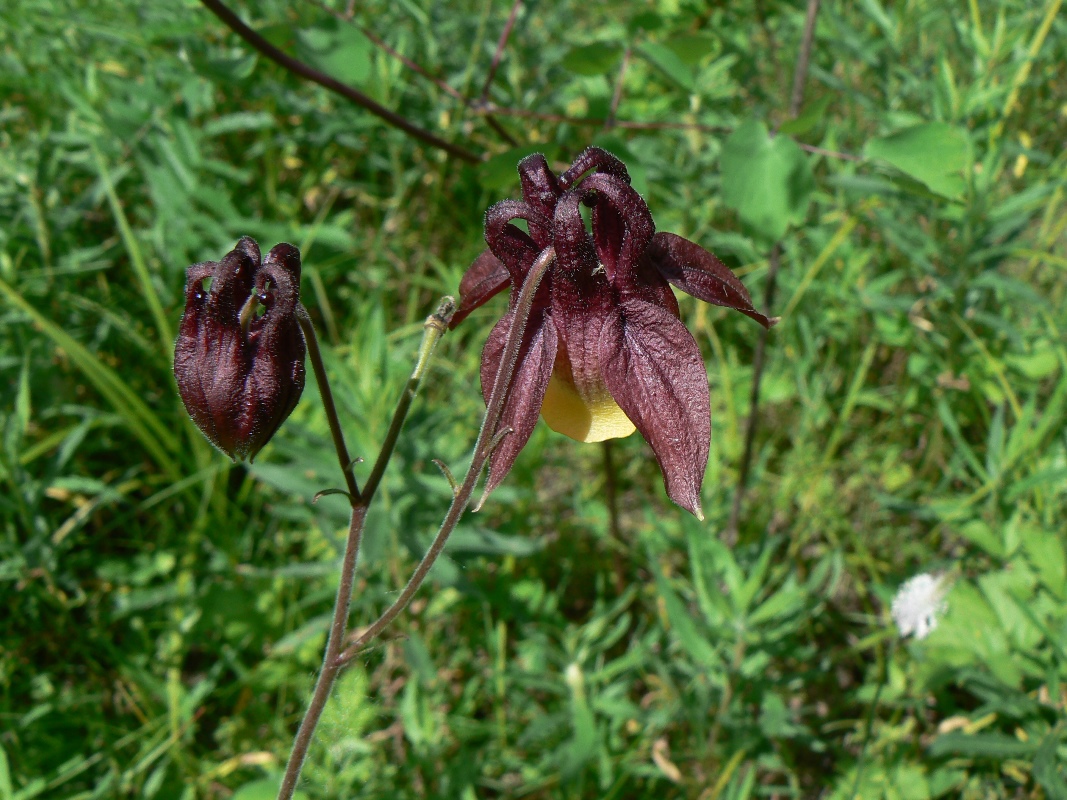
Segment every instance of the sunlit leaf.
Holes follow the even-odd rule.
[[[738,212],[743,223],[764,238],[773,241],[781,238],[790,224],[798,224],[804,219],[815,183],[807,157],[792,139],[783,135],[771,137],[762,121],[749,120],[738,127],[724,143],[721,159],[723,202]]]
[[[868,142],[864,151],[868,158],[883,160],[923,184],[933,192],[949,198],[959,197],[966,190],[966,182],[963,175],[971,160],[971,144],[969,135],[965,129],[942,122],[933,122],[910,127],[887,136],[874,139]]]

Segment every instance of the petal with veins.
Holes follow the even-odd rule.
[[[632,299],[622,302],[619,315],[611,315],[603,328],[600,344],[600,362],[605,382],[617,402],[651,446],[661,467],[667,492],[671,499],[701,519],[700,488],[708,460],[710,445],[710,397],[704,363],[696,343],[683,324],[666,310],[641,300]]]
[[[777,318],[769,318],[755,310],[748,292],[731,270],[712,254],[692,241],[671,233],[660,232],[654,236],[644,255],[644,260],[670,282],[687,293],[709,303],[735,309],[769,328],[777,322]]]
[[[535,427],[557,352],[557,332],[551,316],[542,312],[539,319],[531,319],[526,328],[510,388],[497,427],[498,432],[510,427],[512,432],[503,437],[490,456],[488,478],[484,495],[488,495],[504,479]],[[509,331],[515,315],[514,311],[509,311],[494,327],[484,347],[481,366],[481,378],[483,397],[488,404]]]

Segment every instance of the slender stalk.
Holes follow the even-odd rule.
[[[525,109],[501,106],[488,102],[471,108],[474,113],[517,117],[549,122],[598,127],[607,125],[607,118],[581,117],[543,113]],[[627,120],[613,120],[612,127],[634,130],[691,130],[715,133],[730,132],[730,128],[719,125],[707,125],[685,122],[643,122]]]
[[[615,87],[608,116],[605,122],[605,129],[608,130],[615,126],[617,111],[621,101],[625,77],[629,66],[632,55],[631,49],[628,45],[624,52]]]
[[[313,68],[277,48],[244,23],[237,15],[219,0],[201,0],[202,4],[257,51],[289,71],[342,96],[365,109],[389,124],[404,131],[412,137],[470,163],[476,163],[481,160],[480,156],[460,146],[447,141],[412,123],[400,115],[386,108],[355,88]]]
[[[329,426],[335,449],[346,484],[351,504],[359,502],[361,495],[352,469],[353,463],[348,451],[340,425],[332,393],[325,370],[315,329],[308,313],[302,305],[298,305],[297,317],[303,333]]]
[[[819,10],[820,0],[809,0],[806,12],[805,25],[794,73],[794,79],[790,99],[789,114],[791,119],[797,117],[803,104],[803,97],[808,73],[816,19]]]
[[[455,299],[446,296],[441,302],[436,313],[427,318],[416,364],[398,403],[389,429],[362,495],[356,490],[349,493],[352,510],[349,529],[330,631],[322,667],[310,701],[297,733],[278,795],[279,800],[291,800],[318,723],[343,665],[337,660],[345,639],[355,573],[368,508],[394,450],[397,439],[436,344],[444,333],[455,310]],[[313,327],[305,310],[301,308],[299,317],[307,339],[327,415],[333,432],[337,417],[328,383],[324,372]],[[338,424],[334,438],[335,446],[347,479],[351,476],[351,465]]]
[[[491,86],[502,57],[503,52],[516,21],[518,11],[522,4],[522,0],[514,0],[508,19],[498,41],[481,93],[481,102],[483,103],[487,100]]]
[[[867,713],[865,724],[865,732],[862,746],[857,759],[855,776],[852,789],[849,798],[853,800],[859,797],[858,790],[861,784],[861,780],[865,765],[865,760],[872,734],[875,715],[883,688],[888,684],[889,670],[896,648],[896,642],[891,640],[888,655],[879,648],[881,659],[881,676]]]
[[[454,493],[452,501],[436,536],[406,585],[392,605],[347,647],[336,660],[335,666],[339,668],[350,662],[364,646],[380,634],[406,607],[417,592],[440,555],[469,502],[482,470],[490,454],[503,407],[514,373],[523,337],[537,288],[549,266],[555,259],[554,249],[548,246],[535,260],[525,280],[517,301],[514,319],[505,344],[484,418],[475,445],[471,463],[463,482]]]
[[[758,426],[762,379],[769,330],[762,329],[755,353],[749,415],[746,424],[744,448],[739,468],[737,485],[733,500],[728,524],[723,533],[724,544],[731,545],[737,542],[739,522],[753,455],[755,438]],[[805,24],[795,70],[789,108],[789,118],[794,120],[800,112],[810,60],[811,48],[820,0],[809,0],[806,13]],[[780,266],[782,250],[781,243],[776,241],[771,251],[763,307],[766,313],[771,313],[776,292],[777,277]]]
[[[603,466],[605,477],[605,501],[608,509],[609,525],[609,532],[612,544],[616,590],[621,592],[626,586],[626,575],[623,554],[626,550],[622,537],[618,506],[617,475],[613,455],[614,445],[611,439],[602,442]]]
[[[418,353],[415,366],[407,384],[399,400],[379,455],[374,464],[363,491],[363,503],[369,505],[376,491],[393,452],[408,412],[437,343],[446,331],[457,306],[453,297],[444,297],[434,314],[427,318],[424,324],[425,331]]]
[[[853,154],[830,150],[823,148],[799,142],[796,143],[801,149],[813,154],[836,159],[854,162],[862,162],[864,159]]]
[[[355,504],[352,509],[349,530],[329,636],[322,666],[310,701],[297,732],[278,795],[279,800],[291,800],[319,720],[331,693],[340,669],[336,662],[338,653],[345,636],[356,564],[361,543],[367,508],[365,504]]]

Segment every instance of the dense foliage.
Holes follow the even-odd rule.
[[[243,234],[301,248],[304,302],[319,327],[353,454],[373,457],[408,373],[425,317],[482,249],[482,212],[518,190],[515,162],[536,150],[560,166],[593,141],[624,158],[659,227],[704,245],[738,271],[760,307],[772,243],[781,241],[782,264],[752,473],[736,546],[722,544],[742,453],[757,325],[679,294],[681,313],[709,365],[713,434],[700,523],[667,501],[649,446],[634,435],[603,451],[538,428],[483,511],[467,518],[411,611],[341,679],[305,771],[306,796],[417,798],[1067,797],[1067,282],[1066,19],[1059,0],[826,1],[819,10],[804,105],[790,120],[788,96],[804,19],[803,3],[568,2],[523,4],[488,94],[495,122],[409,69],[358,27],[477,101],[510,6],[504,3],[369,0],[346,22],[342,0],[250,0],[236,10],[275,45],[357,87],[421,127],[490,158],[474,166],[425,145],[257,55],[196,2],[21,0],[0,6],[0,798],[269,798],[322,654],[348,512],[342,499],[310,497],[341,482],[314,386],[251,468],[233,465],[199,436],[177,396],[170,365],[188,263],[221,258]],[[507,301],[499,297],[446,336],[373,509],[351,617],[356,628],[388,603],[425,547],[450,497],[434,458],[462,471],[483,409],[476,379],[482,342]],[[937,628],[923,640],[900,638],[888,611],[895,589],[917,572],[942,572],[953,585]],[[611,117],[652,127],[574,122]]]

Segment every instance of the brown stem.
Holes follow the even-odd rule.
[[[762,329],[757,344],[754,361],[749,415],[746,424],[744,448],[739,468],[738,479],[728,524],[723,533],[724,543],[731,546],[737,542],[739,522],[753,455],[755,439],[758,426],[762,378],[765,364],[768,330]],[[798,54],[789,109],[790,118],[796,118],[801,108],[810,59],[811,48],[820,0],[809,0],[801,44]],[[770,254],[767,281],[765,288],[763,308],[770,314],[775,298],[777,277],[780,266],[782,249],[780,242],[775,242]]]
[[[608,117],[605,122],[605,129],[610,129],[615,126],[617,110],[621,100],[625,76],[631,59],[631,50],[628,46],[624,52],[622,61],[614,90]]]
[[[297,733],[278,795],[279,800],[291,800],[317,726],[343,664],[337,661],[347,633],[347,623],[357,562],[368,508],[381,478],[394,450],[398,436],[433,350],[445,331],[455,310],[454,298],[444,297],[435,313],[427,319],[417,361],[407,385],[398,403],[388,432],[362,496],[356,491],[350,492],[351,514],[349,532],[343,557],[340,580],[324,660],[312,696]],[[337,420],[328,384],[323,381],[319,386],[331,425]],[[334,440],[343,468],[347,461],[347,451],[339,431]],[[305,311],[300,317],[307,338],[314,342],[314,330]],[[311,350],[314,364],[318,353],[317,342]],[[347,465],[346,478],[351,475],[351,464]]]
[[[463,482],[455,491],[450,506],[434,540],[397,599],[336,658],[336,667],[342,667],[353,659],[365,645],[374,639],[403,611],[417,592],[443,550],[450,535],[467,507],[483,468],[491,451],[500,417],[514,373],[526,325],[528,321],[537,287],[555,256],[554,248],[548,246],[535,260],[524,282],[515,307],[515,315],[507,337],[482,425],[475,445],[471,463]]]
[[[365,26],[356,24],[360,31],[374,44],[384,52],[400,61],[403,65],[432,83],[439,89],[464,105],[469,107],[472,103],[470,99],[442,79],[434,75],[417,63],[403,55]],[[503,140],[513,147],[517,147],[519,143],[496,119],[487,115],[486,122]],[[320,0],[312,0],[318,7],[343,22],[353,24],[353,10],[350,6],[348,11],[343,13],[333,9]]]
[[[344,639],[354,580],[356,561],[358,556],[367,509],[367,505],[359,504],[353,506],[340,580],[334,608],[334,613],[322,667],[312,697],[297,733],[278,795],[278,800],[291,800],[319,720],[331,693],[341,667],[337,662],[337,657]]]
[[[316,333],[309,315],[304,306],[298,305],[297,318],[302,329],[315,376],[337,456],[345,478],[346,488],[352,504],[360,501],[361,495],[352,469],[353,463],[348,451],[341,428],[332,393],[323,363]]]
[[[831,158],[856,162],[862,162],[864,158],[848,153],[830,150],[807,144],[798,142],[797,144],[801,149],[813,154]]]
[[[476,113],[518,117],[556,123],[563,123],[595,127],[605,126],[607,118],[579,117],[543,113],[523,109],[499,106],[490,103],[471,109]],[[695,130],[703,132],[716,133],[728,132],[732,129],[722,126],[713,126],[683,122],[643,122],[624,120],[614,120],[613,127],[634,130]]]
[[[442,139],[410,122],[405,118],[381,105],[355,88],[319,71],[281,51],[248,26],[233,12],[218,0],[201,0],[202,4],[257,51],[289,71],[340,95],[367,110],[389,124],[402,130],[411,136],[427,144],[440,149],[459,159],[472,163],[477,163],[482,159],[478,155],[460,146]]]
[[[481,103],[483,104],[487,101],[492,82],[501,60],[503,53],[517,17],[518,11],[522,4],[522,0],[514,0],[508,19],[498,41],[489,70],[486,77],[481,94]]]
[[[805,87],[808,73],[816,19],[820,4],[820,0],[809,0],[806,13],[805,24],[795,69],[789,109],[790,118],[797,117],[802,106]]]

